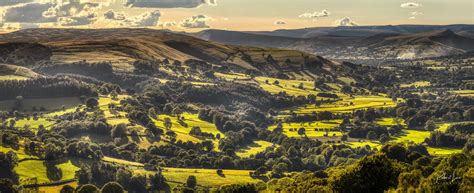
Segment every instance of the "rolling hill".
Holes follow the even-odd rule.
[[[177,60],[182,62],[191,59],[201,60],[216,65],[226,66],[266,73],[291,72],[301,71],[301,63],[305,64],[308,69],[316,68],[328,71],[337,67],[336,63],[317,56],[298,51],[284,49],[229,45],[203,40],[193,37],[161,30],[143,29],[41,29],[28,29],[6,34],[0,34],[0,59],[13,64],[29,65],[45,62],[61,64],[84,61],[87,57],[87,62],[111,62],[115,70],[130,71],[133,62],[137,60],[155,61],[167,59],[171,61]],[[279,37],[270,37],[268,41],[275,41]]]
[[[399,58],[412,58],[435,57],[448,55],[465,53],[473,50],[473,43],[472,32],[474,32],[474,26],[470,25],[432,26],[403,25],[399,26],[366,26],[344,27],[327,27],[286,30],[279,30],[268,32],[237,32],[218,30],[207,30],[192,35],[199,38],[227,44],[271,47],[295,49],[324,56],[325,57],[337,59],[376,59]]]

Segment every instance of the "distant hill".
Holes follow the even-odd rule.
[[[147,29],[51,29],[40,28],[42,29],[28,29],[6,34],[0,34],[0,59],[9,63],[27,65],[44,61],[60,64],[76,62],[86,60],[90,62],[110,62],[116,70],[129,71],[134,61],[139,60],[153,61],[167,59],[171,61],[177,60],[182,62],[191,59],[201,60],[213,64],[257,71],[264,73],[293,72],[301,71],[301,65],[305,63],[307,68],[320,67],[328,72],[337,67],[336,63],[318,56],[294,50],[245,46],[227,45],[167,31]],[[284,38],[263,36],[270,42],[281,42]],[[234,33],[237,40],[241,39],[240,33]],[[252,40],[260,39],[257,37]]]
[[[473,41],[474,25],[458,25],[440,26],[418,25],[402,25],[398,26],[370,26],[336,27],[308,28],[304,29],[280,30],[265,32],[237,32],[218,30],[206,30],[192,35],[204,39],[228,44],[258,46],[285,48],[299,50],[320,55],[331,58],[340,59],[349,59],[410,58],[435,57],[468,52],[474,50]]]

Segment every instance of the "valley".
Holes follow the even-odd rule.
[[[368,52],[386,50],[375,66],[331,56],[345,57],[339,52],[327,54],[316,49],[310,51],[283,44],[303,38],[311,38],[318,43],[320,37],[309,37],[311,32],[292,31],[254,32],[250,35],[263,42],[218,41],[204,31],[198,36],[207,35],[209,41],[169,31],[136,28],[104,29],[28,29],[0,35],[0,74],[0,178],[6,178],[21,191],[57,192],[67,188],[80,189],[89,186],[100,188],[113,182],[129,192],[264,192],[314,190],[329,192],[352,186],[352,179],[359,179],[367,165],[381,171],[376,177],[386,176],[383,172],[394,173],[384,190],[391,192],[406,191],[408,186],[418,190],[441,192],[447,187],[470,190],[472,183],[472,158],[474,118],[474,75],[469,38],[455,34],[470,26],[459,26],[452,32],[422,32],[391,35],[386,34],[371,45]],[[422,55],[418,58],[400,59],[401,52],[390,47],[404,48],[405,43],[443,41],[444,36],[449,36],[450,43],[461,41],[469,45],[454,46],[449,52]],[[464,179],[439,185],[433,180],[440,173],[455,171]],[[362,27],[355,29],[350,35],[358,31],[362,34],[356,39],[382,36]],[[417,179],[418,185],[402,185],[405,174]],[[349,33],[341,28],[324,31],[333,35]],[[238,31],[236,37],[250,37]],[[443,48],[427,48],[419,51],[447,49]],[[275,44],[262,44],[267,40]]]

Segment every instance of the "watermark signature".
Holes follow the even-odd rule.
[[[442,183],[449,183],[451,184],[457,182],[455,181],[460,181],[462,178],[458,176],[453,172],[454,173],[449,174],[445,172],[441,173],[441,174],[437,176],[436,181],[437,184]]]

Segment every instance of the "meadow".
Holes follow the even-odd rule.
[[[239,149],[236,153],[236,155],[242,158],[246,158],[251,157],[251,156],[264,151],[268,148],[273,146],[277,147],[278,146],[273,144],[273,143],[261,140],[258,140],[253,142],[255,143],[248,146],[245,148]]]
[[[328,121],[318,121],[314,122],[294,123],[282,123],[283,133],[289,137],[305,137],[305,135],[299,135],[297,131],[301,128],[305,128],[305,133],[307,137],[313,138],[318,137],[322,137],[327,134],[327,136],[332,137],[339,137],[343,134],[339,131],[331,131],[329,130],[339,126],[342,122],[342,120],[332,120]],[[277,125],[273,125],[268,128],[271,132],[272,131],[277,127]]]
[[[51,111],[60,110],[64,108],[69,108],[74,107],[80,104],[82,104],[81,100],[77,97],[64,97],[60,98],[46,98],[28,99],[26,98],[21,101],[22,106],[21,111],[32,112],[33,108],[37,108],[39,110],[42,106],[47,111]],[[17,100],[2,100],[4,101],[0,101],[0,109],[12,109],[16,101]]]
[[[119,107],[121,106],[120,101],[129,97],[128,95],[118,95],[117,99],[113,99],[109,96],[101,96],[98,101],[99,103],[99,109],[103,111],[104,115],[104,116],[107,120],[107,123],[111,125],[125,124],[129,124],[130,123],[127,117],[127,113],[122,111],[116,111],[116,112],[110,109],[109,106],[111,104],[116,105],[114,106]]]
[[[416,88],[423,87],[427,87],[431,86],[431,83],[428,81],[419,81],[415,82],[407,84],[401,84],[400,87],[403,88],[409,88],[413,87]]]

